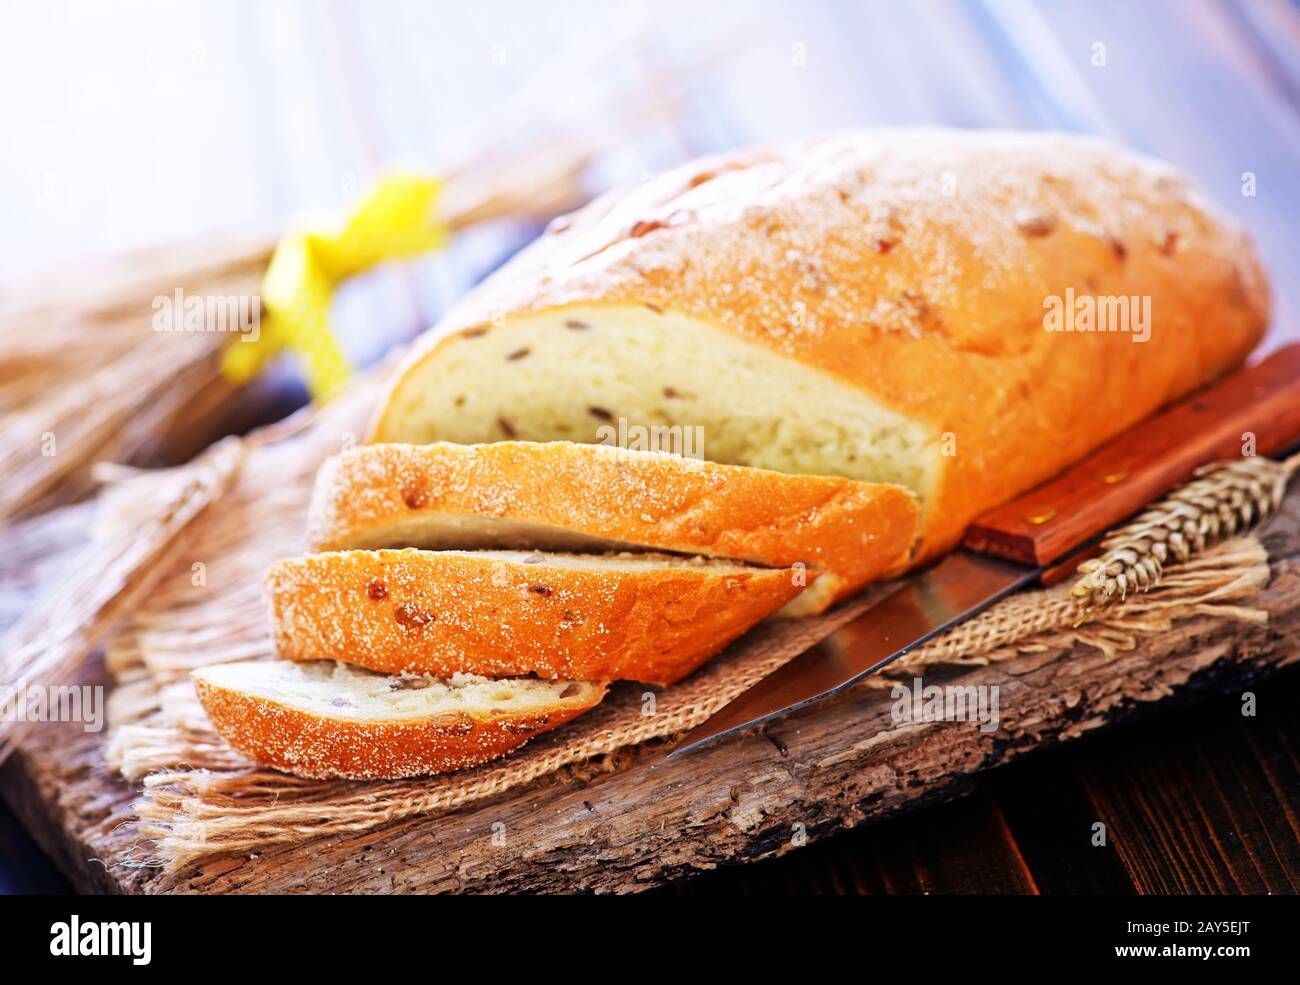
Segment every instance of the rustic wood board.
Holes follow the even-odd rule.
[[[965,792],[975,774],[1030,752],[1105,726],[1168,696],[1205,687],[1240,689],[1300,657],[1300,497],[1293,492],[1266,535],[1273,578],[1256,602],[1271,615],[1267,626],[1204,618],[1189,620],[1112,659],[1084,646],[1026,656],[951,678],[1001,687],[1001,729],[985,734],[969,723],[937,723],[891,728],[888,695],[866,689],[671,764],[657,763],[656,749],[628,752],[614,770],[563,785],[545,781],[438,817],[411,818],[368,832],[270,848],[255,856],[214,858],[172,874],[121,863],[137,846],[130,824],[134,788],[108,774],[103,763],[104,735],[83,734],[74,726],[52,726],[35,735],[1,773],[5,800],[64,871],[81,889],[122,892],[249,892],[632,891],[727,863],[777,855],[840,830]]]

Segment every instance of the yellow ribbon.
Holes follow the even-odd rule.
[[[397,174],[380,181],[342,224],[331,228],[304,227],[290,230],[277,245],[263,281],[261,300],[265,321],[256,340],[230,344],[222,352],[221,373],[237,385],[250,381],[285,347],[294,350],[302,360],[308,389],[314,399],[326,399],[336,393],[352,372],[351,364],[331,331],[329,313],[334,288],[340,283],[384,261],[411,257],[443,247],[449,235],[448,225],[435,214],[434,205],[443,185],[442,179]]]

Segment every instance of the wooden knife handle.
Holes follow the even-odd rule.
[[[1202,464],[1242,455],[1245,432],[1256,435],[1256,453],[1264,455],[1280,450],[1300,436],[1300,346],[1300,342],[1280,349],[1255,366],[1245,368],[1131,428],[1055,478],[1020,497],[979,517],[968,529],[963,542],[968,549],[1039,566],[1050,565],[1081,544],[1116,525],[1184,481]]]

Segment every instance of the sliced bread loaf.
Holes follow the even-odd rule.
[[[922,499],[920,560],[950,548],[974,517],[1049,477],[1161,406],[1238,365],[1263,335],[1269,310],[1268,281],[1247,235],[1170,166],[1093,139],[1061,134],[909,129],[842,133],[710,157],[609,194],[553,224],[544,236],[477,288],[417,346],[378,416],[371,439],[379,442],[600,441],[615,424],[703,429],[706,457],[719,462],[906,485]]]
[[[740,560],[772,567],[802,565],[820,574],[791,604],[785,615],[818,611],[903,562],[915,535],[916,497],[902,487],[824,476],[794,476],[766,470],[723,465],[668,454],[562,442],[541,443],[505,441],[481,445],[372,445],[357,448],[328,460],[318,475],[309,520],[309,541],[318,550],[415,546],[434,549],[498,547],[593,551],[641,548]]]
[[[462,769],[500,757],[595,706],[604,697],[605,685],[586,681],[545,681],[523,678],[496,680],[460,674],[442,680],[425,676],[392,676],[377,674],[330,662],[299,664],[277,660],[214,665],[192,673],[200,700],[220,735],[235,748],[259,763],[305,777],[371,779],[406,777]]]
[[[501,678],[528,674],[557,679],[609,680],[626,679],[666,685],[686,676],[751,626],[777,610],[801,590],[793,571],[655,554],[578,555],[499,551],[465,552],[405,549],[322,553],[276,563],[266,575],[275,644],[280,657],[301,661],[335,660],[386,673],[475,674]]]

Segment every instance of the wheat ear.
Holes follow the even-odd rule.
[[[1166,564],[1186,561],[1190,556],[1218,542],[1248,531],[1270,517],[1281,504],[1288,483],[1300,466],[1300,453],[1280,463],[1260,456],[1210,464],[1197,470],[1194,478],[1148,508],[1133,521],[1109,533],[1101,542],[1102,555],[1079,564],[1079,577],[1071,592],[1089,608],[1106,605],[1131,593],[1146,591],[1160,582]]]

